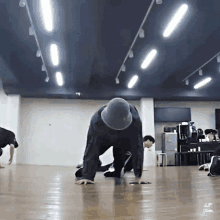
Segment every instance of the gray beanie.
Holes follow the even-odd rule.
[[[129,126],[132,122],[132,115],[130,111],[130,107],[128,102],[121,98],[115,98],[110,101],[102,112],[101,115],[101,117],[105,124],[112,129],[117,130],[123,130]]]

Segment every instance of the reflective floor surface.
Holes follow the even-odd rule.
[[[153,167],[143,172],[143,180],[152,182],[152,184],[140,185],[132,185],[128,183],[133,180],[133,173],[127,173],[120,183],[113,178],[105,178],[102,173],[97,173],[95,180],[95,184],[86,186],[76,185],[74,176],[75,168],[70,167],[44,166],[12,165],[0,170],[0,220],[4,219],[9,220],[19,219],[24,220],[29,219],[66,220],[77,219],[82,220],[93,219],[122,220],[127,219],[148,220],[172,220],[176,219],[211,220],[220,219],[220,177],[208,177],[206,171],[198,171],[198,167],[194,166],[184,167]]]

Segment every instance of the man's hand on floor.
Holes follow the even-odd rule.
[[[141,180],[141,178],[135,178],[135,181],[134,182],[130,182],[130,184],[151,184],[151,182]]]
[[[85,185],[90,184],[94,184],[94,182],[90,180],[86,179],[82,179],[75,182],[75,183],[79,185]]]

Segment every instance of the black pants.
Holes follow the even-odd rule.
[[[128,172],[132,170],[133,168],[132,160],[132,156],[128,155],[126,154],[122,159],[122,161],[123,165],[122,165],[124,169],[124,172]],[[117,163],[116,165],[115,160],[111,163],[104,166],[101,166],[101,161],[99,160],[98,172],[99,171],[104,171],[102,172],[107,171],[113,164],[113,167],[117,166]],[[100,150],[100,156],[104,154],[111,146],[103,146]],[[130,158],[125,165],[126,160],[129,158],[130,156]],[[124,152],[126,153],[128,152]]]
[[[104,166],[101,166],[101,162],[99,159],[98,167],[97,171],[101,172],[105,172],[106,171],[113,165],[114,169],[117,166],[122,166],[120,167],[124,168],[124,172],[128,172],[132,170],[133,168],[132,160],[132,156],[126,154],[126,152],[124,152],[123,156],[122,154],[122,159],[120,164],[117,164],[115,161],[115,160],[111,163]],[[111,146],[104,146],[102,147],[101,147],[99,156],[103,155]],[[80,169],[76,171],[75,176],[78,177],[82,177],[83,168],[80,168]],[[113,150],[113,154],[119,152],[114,152]],[[117,176],[120,174],[116,174]],[[129,161],[128,159],[129,157]]]

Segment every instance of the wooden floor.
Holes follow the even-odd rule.
[[[82,186],[75,184],[75,178],[73,174],[76,169],[69,167],[62,167],[15,165],[8,166],[4,169],[0,169],[0,220],[6,219],[9,220],[20,219],[24,220],[29,219],[67,220],[76,219],[82,220],[87,219],[104,219],[113,220],[136,219],[163,220],[190,219],[197,220],[206,219],[215,220],[220,219],[220,178],[207,177],[207,172],[203,171],[198,171],[198,167],[194,166],[188,167],[159,167],[151,168],[143,173],[143,179],[153,183],[148,185],[132,185],[128,184],[133,178],[133,173],[128,173],[118,186],[113,178],[104,178],[103,173],[97,173],[95,180],[96,184],[92,185]]]

